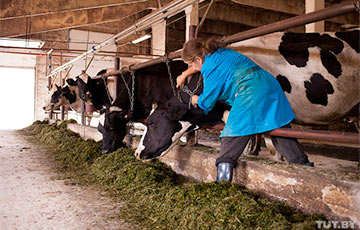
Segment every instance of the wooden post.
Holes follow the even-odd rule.
[[[185,7],[186,21],[186,35],[185,40],[187,41],[190,39],[195,38],[195,29],[192,28],[194,27],[196,28],[197,24],[198,26],[199,20],[198,7],[198,3],[196,3],[192,5],[186,8]]]
[[[305,13],[310,13],[324,8],[325,6],[325,0],[305,0]],[[324,32],[324,20],[313,23],[307,24],[306,23],[305,28],[307,33],[312,32]]]
[[[162,21],[157,23],[153,25],[152,26],[152,41],[151,39],[152,45],[152,54],[155,55],[165,55],[166,49],[166,21],[164,20]]]
[[[190,40],[191,39],[196,38],[196,34],[195,33],[197,24],[199,23],[198,10],[198,4],[196,3],[191,6],[186,8],[185,10],[186,16],[186,41]],[[193,146],[197,144],[198,143],[197,132],[198,131],[191,131],[186,134],[186,145],[189,146]],[[190,80],[188,77],[188,81]]]

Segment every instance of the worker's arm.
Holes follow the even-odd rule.
[[[195,70],[191,67],[189,67],[189,68],[182,73],[182,74],[177,77],[176,82],[177,82],[176,87],[178,88],[183,84],[184,84],[185,81],[187,77],[193,74],[199,72]]]

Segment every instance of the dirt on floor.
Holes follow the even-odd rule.
[[[27,229],[65,229],[69,230],[74,229],[78,230],[81,229],[135,229],[136,227],[122,220],[118,217],[118,213],[121,203],[116,203],[103,195],[100,191],[95,188],[85,187],[74,185],[65,180],[59,180],[54,166],[54,162],[46,155],[46,147],[36,145],[29,141],[32,137],[21,131],[1,131],[0,132],[0,230]]]

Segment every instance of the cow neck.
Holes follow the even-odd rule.
[[[65,98],[69,100],[70,104],[72,104],[72,103],[76,102],[77,95],[76,92],[71,90],[69,94],[65,94]]]
[[[82,111],[82,101],[78,95],[77,96],[75,88],[71,87],[69,87],[70,89],[70,93],[65,95],[65,96],[70,103],[70,107],[78,113],[81,113]]]

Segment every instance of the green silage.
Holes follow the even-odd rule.
[[[51,147],[53,156],[60,164],[61,171],[78,183],[100,185],[115,199],[123,203],[120,213],[122,218],[137,224],[142,229],[315,229],[317,220],[325,220],[319,215],[306,215],[295,211],[283,203],[269,201],[236,184],[224,183],[193,183],[188,181],[183,177],[176,174],[167,166],[157,161],[153,161],[144,163],[136,159],[133,154],[133,150],[123,148],[106,155],[101,155],[101,144],[93,141],[84,141],[78,135],[66,129],[66,124],[52,125],[36,122],[27,129],[35,133],[37,139]]]

